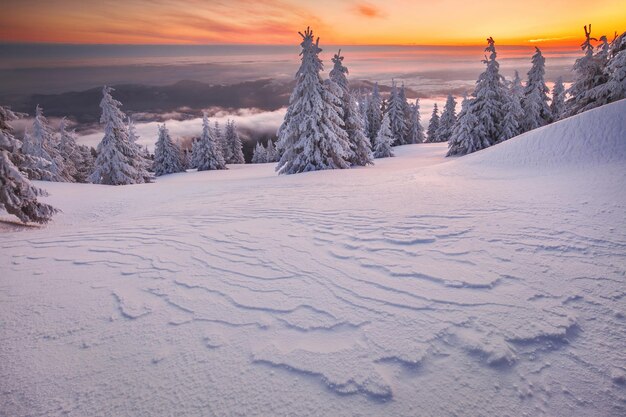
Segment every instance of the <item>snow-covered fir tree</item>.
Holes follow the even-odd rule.
[[[260,163],[266,163],[267,161],[266,149],[265,148],[260,142],[257,142],[253,151],[253,154],[251,162],[255,164]]]
[[[391,128],[391,123],[389,113],[385,113],[383,118],[382,123],[377,136],[373,152],[375,158],[381,158],[392,157],[394,156],[392,146],[394,141],[394,137]]]
[[[24,223],[30,222],[47,223],[58,210],[49,205],[38,201],[37,197],[46,195],[45,191],[34,186],[19,169],[18,165],[26,165],[25,160],[33,158],[20,152],[21,143],[13,135],[13,130],[9,122],[19,119],[17,115],[7,108],[0,106],[0,208],[11,214],[16,216]],[[28,165],[36,165],[34,162]]]
[[[427,130],[427,141],[431,143],[436,142],[440,142],[437,136],[437,132],[439,128],[439,124],[440,118],[438,111],[438,106],[435,102]]]
[[[264,149],[264,153],[262,153],[262,157],[264,154],[265,162],[269,163],[278,162],[280,158],[278,152],[278,151],[272,139],[268,138],[267,146]]]
[[[84,183],[88,182],[91,174],[94,170],[95,159],[93,155],[90,147],[83,145],[78,145],[77,149],[78,157],[78,162],[76,163],[77,171],[77,176],[76,178],[77,182]]]
[[[318,55],[321,51],[319,47],[319,38],[314,41],[312,32],[308,27],[304,34],[300,33],[302,40],[302,63],[296,75],[296,84],[291,97],[288,111],[289,117],[282,123],[289,123],[286,127],[279,130],[279,145],[282,155],[276,169],[281,174],[292,174],[316,170],[349,168],[350,164],[346,159],[351,153],[347,134],[343,128],[341,100],[333,87],[334,83],[323,83],[320,75],[323,65]]]
[[[141,147],[138,142],[139,139],[133,119],[129,116],[127,119],[127,127],[129,139],[130,142],[135,145],[138,156],[135,166],[137,170],[138,176],[142,178],[145,183],[152,182],[153,178],[152,174],[150,173],[153,163],[146,148]]]
[[[502,142],[518,135],[521,133],[520,120],[523,120],[523,113],[520,102],[512,93],[508,97],[503,109],[503,117],[500,128],[500,135],[497,142]]]
[[[410,105],[410,117],[408,122],[408,126],[407,143],[412,144],[421,143],[425,140],[423,128],[421,124],[421,120],[419,98],[414,102],[416,103]]]
[[[78,166],[81,162],[81,156],[78,150],[75,133],[67,130],[68,123],[66,118],[63,117],[59,125],[59,151],[61,156],[64,161],[62,176],[72,182],[77,182],[79,177]]]
[[[462,109],[458,116],[456,125],[453,130],[452,137],[448,143],[449,149],[446,156],[450,156],[465,155],[491,146],[491,142],[488,139],[487,133],[484,130],[484,126],[480,122],[476,114],[478,108],[474,106],[476,99],[470,99],[466,98],[462,103]]]
[[[232,158],[231,151],[229,147],[224,134],[223,133],[218,121],[214,121],[213,136],[216,142],[220,146],[222,156],[226,164]]]
[[[394,139],[393,145],[400,145],[404,143],[405,134],[407,129],[405,118],[404,105],[399,89],[398,89],[395,81],[392,81],[392,88],[387,107],[386,112],[389,116],[392,135]]]
[[[457,115],[456,114],[456,100],[450,93],[447,98],[445,106],[440,118],[438,127],[436,132],[436,136],[439,142],[447,142],[450,140],[454,126],[456,122]]]
[[[406,95],[405,87],[403,83],[399,90],[400,101],[402,104],[404,123],[405,128],[402,139],[402,144],[408,144],[412,143],[410,140],[409,136],[412,124],[412,120],[413,114],[411,106],[408,102]]]
[[[576,60],[573,68],[575,73],[574,80],[567,92],[570,98],[566,101],[566,111],[564,116],[567,117],[580,113],[590,102],[590,93],[593,88],[597,86],[597,81],[602,72],[602,68],[599,68],[598,62],[594,56],[594,47],[592,42],[598,39],[591,37],[591,23],[587,26],[584,26],[585,40],[581,45],[584,55]]]
[[[159,125],[159,135],[155,147],[154,171],[156,176],[160,176],[184,171],[184,166],[183,168],[181,151],[178,145],[174,143],[165,124]]]
[[[378,132],[382,123],[383,113],[382,104],[382,99],[379,90],[378,83],[375,83],[372,90],[371,94],[368,99],[367,106],[367,116],[368,126],[367,130],[368,136],[373,147],[375,143]]]
[[[626,31],[613,40],[610,45],[607,59],[604,71],[606,81],[592,89],[589,94],[593,101],[592,105],[596,107],[626,98]],[[582,110],[586,110],[593,107],[588,105]]]
[[[55,138],[41,107],[37,105],[34,121],[33,119],[32,131],[25,133],[23,143],[21,149],[23,153],[32,157],[24,161],[25,166],[19,167],[29,174],[29,179],[33,180],[56,181],[63,181],[67,180],[63,175],[63,159],[58,150]]]
[[[508,98],[508,91],[504,85],[504,80],[499,71],[499,64],[497,61],[497,54],[495,46],[495,41],[491,37],[487,39],[488,45],[485,50],[490,56],[483,61],[487,68],[478,78],[475,89],[473,93],[473,98],[468,106],[473,108],[471,114],[477,118],[479,127],[476,131],[485,137],[476,138],[476,143],[493,145],[499,141],[502,136],[501,130],[504,110],[507,104]]]
[[[142,173],[143,158],[139,155],[137,146],[129,140],[127,125],[123,124],[126,116],[120,109],[121,103],[111,96],[112,88],[105,86],[103,90],[103,97],[100,104],[102,111],[100,122],[104,125],[104,136],[97,148],[97,157],[94,164],[94,170],[88,179],[95,184],[120,185],[134,184],[146,182]]]
[[[205,113],[203,117],[202,133],[199,139],[195,141],[192,146],[192,166],[198,169],[198,171],[227,169],[222,153],[221,146],[213,135],[213,132],[210,126],[207,114]]]
[[[348,71],[347,67],[343,65],[344,58],[340,51],[331,59],[334,65],[329,74],[330,80],[334,82],[340,88],[341,92],[342,107],[343,113],[342,117],[344,128],[348,137],[350,148],[350,153],[347,159],[352,165],[364,166],[372,163],[372,154],[370,141],[366,134],[365,125],[360,113],[357,102],[353,94],[349,90],[349,83],[347,77]]]
[[[536,51],[532,58],[532,66],[528,74],[528,78],[521,103],[524,115],[520,127],[522,132],[526,132],[541,127],[550,123],[552,118],[548,102],[549,102],[548,94],[549,90],[545,83],[544,77],[545,73],[545,59],[542,54],[540,49],[536,47]]]
[[[236,129],[235,122],[231,120],[228,120],[226,125],[225,134],[225,140],[229,149],[228,156],[230,159],[226,160],[227,163],[234,164],[245,164],[245,159],[243,153],[243,147],[242,142],[238,134]]]
[[[560,120],[565,110],[565,103],[566,95],[562,77],[559,77],[555,83],[552,90],[552,97],[550,107],[550,111],[552,116],[552,120],[555,121]]]

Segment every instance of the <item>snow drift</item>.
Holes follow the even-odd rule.
[[[611,163],[626,162],[626,99],[591,110],[526,133],[489,148],[461,158],[457,163],[461,165],[513,169],[533,168],[538,169],[553,169],[561,167],[587,167]]]

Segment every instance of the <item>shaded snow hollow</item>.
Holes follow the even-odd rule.
[[[574,415],[623,416],[626,412],[626,194],[624,101],[545,127],[468,157],[445,159],[446,144],[412,145],[396,148],[397,157],[377,161],[374,167],[277,177],[272,164],[232,166],[226,171],[177,174],[160,178],[156,184],[117,187],[77,184],[44,183],[52,195],[48,200],[63,210],[47,228],[21,228],[4,224],[0,238],[0,416],[71,415],[368,416],[570,416]]]

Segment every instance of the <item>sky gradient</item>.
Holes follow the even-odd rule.
[[[129,0],[122,2],[115,0],[5,0],[0,18],[0,42],[26,42],[136,44],[290,44],[299,42],[296,32],[310,25],[326,44],[465,45],[483,44],[486,36],[493,36],[499,44],[574,45],[580,43],[583,36],[582,25],[592,22],[595,37],[605,34],[612,40],[614,31],[626,31],[626,9],[622,0],[608,0],[591,3],[581,0],[498,0],[383,0],[317,0],[313,2],[290,0]]]

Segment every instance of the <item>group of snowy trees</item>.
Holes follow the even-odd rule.
[[[591,36],[591,25],[584,27],[586,39],[581,46],[585,54],[574,64],[575,80],[567,91],[560,76],[555,83],[549,99],[549,90],[545,82],[545,59],[538,47],[532,57],[532,65],[524,87],[516,71],[513,82],[507,82],[499,73],[499,65],[496,59],[497,55],[493,39],[489,38],[486,50],[490,56],[483,61],[486,65],[486,70],[480,75],[471,98],[466,98],[448,139],[449,147],[448,156],[468,154],[493,145],[525,132],[596,107],[615,101],[626,98],[626,31],[609,43],[605,35],[601,37],[595,53],[592,41],[599,41]],[[437,137],[441,129],[433,128],[433,137]],[[435,116],[436,109],[433,116],[435,125],[442,124]],[[429,141],[431,128],[429,125]]]
[[[278,162],[280,158],[277,148],[272,139],[270,138],[267,142],[267,146],[265,146],[259,141],[257,142],[253,151],[253,154],[251,162],[254,163],[269,163]]]
[[[343,58],[338,52],[333,59],[334,66],[329,79],[324,81],[320,75],[323,65],[318,55],[322,51],[319,47],[319,38],[314,40],[312,31],[308,27],[304,34],[300,33],[302,38],[301,65],[296,74],[296,84],[283,122],[279,129],[277,146],[280,157],[276,170],[281,174],[288,174],[327,169],[344,169],[354,165],[366,165],[372,163],[371,146],[365,135],[365,123],[355,98],[349,90],[347,76],[348,70],[343,64]]]

